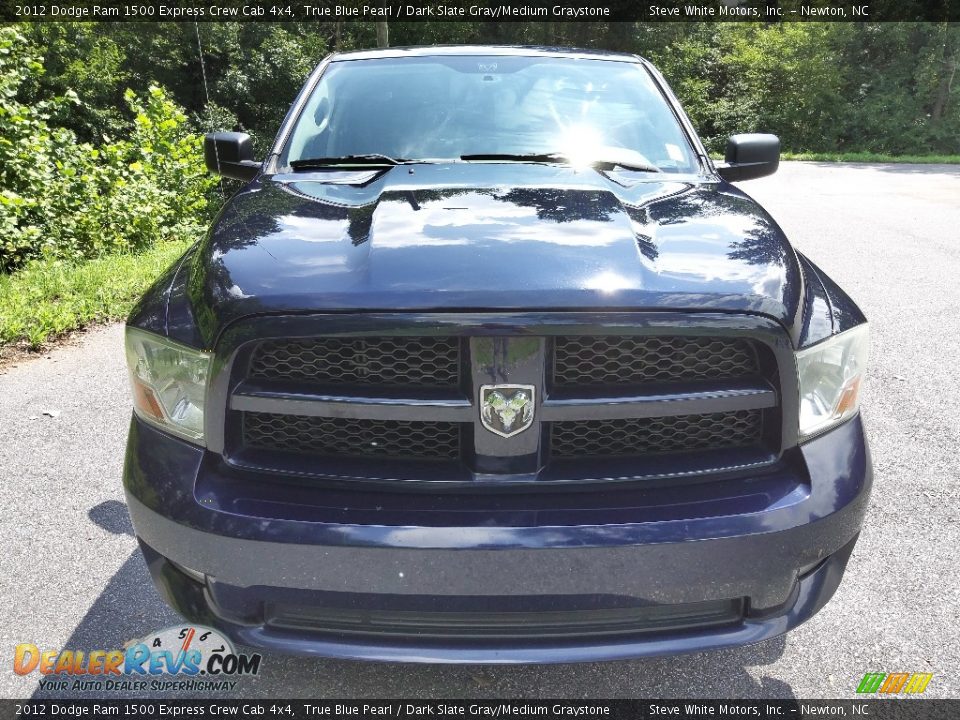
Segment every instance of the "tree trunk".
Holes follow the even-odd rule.
[[[936,123],[944,118],[949,102],[953,83],[960,65],[960,28],[948,26],[943,27],[945,36],[943,43],[943,56],[941,63],[943,69],[933,107],[931,111],[931,122]]]
[[[376,24],[377,46],[381,48],[389,47],[389,30],[387,21],[377,21]]]
[[[945,71],[940,82],[936,99],[931,114],[931,121],[935,123],[940,121],[944,116],[951,91],[953,82],[960,64],[960,58],[953,58],[952,61],[944,61]]]

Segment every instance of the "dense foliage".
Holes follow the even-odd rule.
[[[28,103],[19,99],[23,87],[43,80],[43,66],[17,29],[0,27],[0,270],[12,270],[35,257],[85,259],[116,251],[137,250],[199,231],[207,218],[208,191],[214,182],[203,169],[201,138],[191,130],[184,112],[156,85],[148,85],[139,93],[127,89],[122,96],[125,111],[108,134],[101,135],[98,143],[79,142],[70,121],[75,110],[84,111],[85,101],[70,89]]]
[[[717,151],[731,132],[765,130],[780,134],[785,148],[793,152],[856,151],[921,154],[956,154],[960,148],[960,25],[925,23],[563,23],[425,22],[390,24],[390,43],[396,45],[475,42],[574,45],[642,53],[662,68],[706,141]],[[98,24],[43,23],[22,27],[40,51],[47,71],[24,91],[22,100],[40,102],[73,89],[83,101],[62,119],[82,140],[97,141],[103,133],[116,133],[125,123],[124,88],[143,93],[154,83],[166,88],[197,124],[228,128],[239,122],[260,140],[260,147],[272,137],[303,78],[328,50],[376,46],[375,23],[207,23]],[[201,66],[198,42],[203,48],[205,62]]]

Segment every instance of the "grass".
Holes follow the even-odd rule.
[[[892,155],[880,153],[864,152],[802,152],[798,153],[783,151],[780,159],[787,161],[845,162],[850,163],[891,163],[914,164],[960,164],[960,155]],[[711,154],[711,158],[715,161],[722,162],[725,157],[721,154]]]
[[[892,155],[880,153],[864,152],[814,152],[794,153],[784,152],[781,159],[788,160],[829,162],[874,163],[934,164],[960,164],[960,155]]]
[[[36,349],[64,334],[97,323],[125,318],[140,295],[190,244],[186,241],[165,243],[138,254],[112,255],[80,263],[48,260],[34,261],[11,275],[0,275],[0,346],[16,344]]]

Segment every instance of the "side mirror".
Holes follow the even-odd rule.
[[[753,179],[773,174],[778,169],[780,153],[780,141],[776,135],[758,133],[732,135],[727,141],[725,163],[717,166],[718,173],[726,180],[732,182]]]
[[[206,134],[204,140],[204,156],[206,167],[212,172],[231,178],[246,181],[253,179],[260,172],[261,164],[253,159],[253,151],[252,140],[248,134],[237,132],[215,132]]]

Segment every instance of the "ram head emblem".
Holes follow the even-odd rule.
[[[535,387],[531,385],[482,385],[480,392],[481,419],[485,428],[503,437],[511,437],[529,428],[533,421],[535,402]]]

